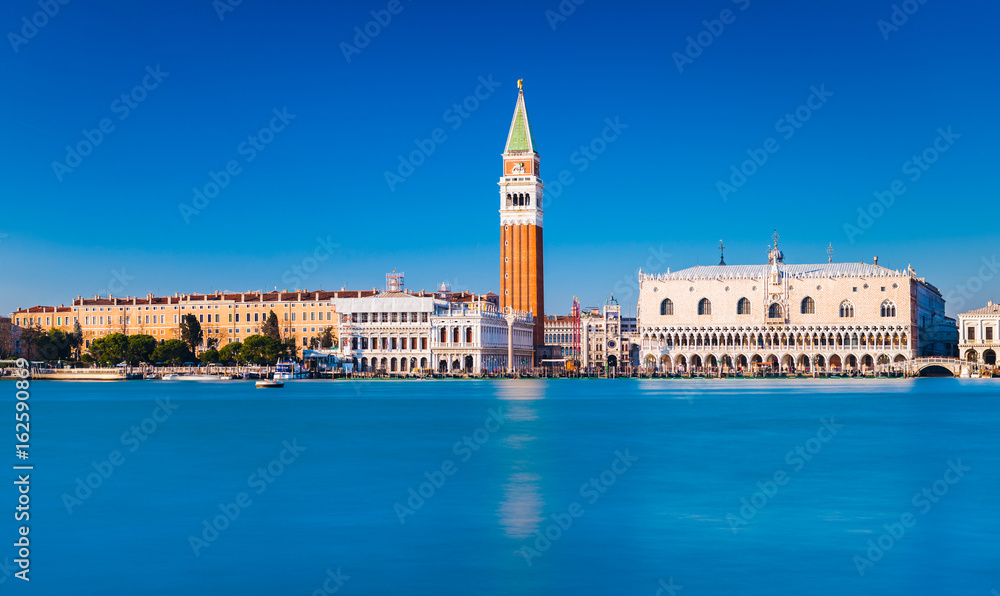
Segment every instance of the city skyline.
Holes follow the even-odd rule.
[[[10,217],[0,227],[0,255],[12,266],[0,298],[0,311],[70,302],[77,294],[134,295],[282,289],[380,289],[385,271],[407,271],[408,288],[432,290],[441,282],[480,293],[500,291],[495,212],[497,167],[520,77],[525,81],[546,191],[546,313],[568,313],[573,295],[596,307],[614,292],[626,314],[635,315],[637,274],[718,263],[721,237],[729,264],[766,264],[769,234],[778,227],[789,263],[825,263],[831,242],[834,262],[873,262],[901,271],[910,265],[942,291],[951,317],[1000,296],[992,229],[985,217],[960,218],[954,204],[989,200],[996,128],[996,50],[986,30],[998,8],[917,4],[912,15],[858,2],[835,6],[764,5],[743,0],[702,7],[622,7],[613,15],[594,4],[463,6],[464,30],[443,9],[406,2],[343,7],[296,3],[278,9],[188,2],[166,8],[63,5],[28,37],[38,3],[19,3],[0,12],[7,26],[6,81],[22,93],[11,97],[2,127],[12,146],[4,171]],[[532,61],[510,60],[519,44],[530,44]],[[940,37],[959,25],[970,32],[959,42]],[[84,148],[97,145],[77,161],[65,147]],[[437,69],[411,69],[417,60],[438,65]],[[125,33],[94,36],[109,25]],[[507,31],[507,43],[485,32]]]

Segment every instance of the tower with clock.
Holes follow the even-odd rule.
[[[518,96],[503,155],[503,175],[500,180],[501,268],[501,282],[500,305],[503,312],[517,311],[530,312],[534,318],[534,345],[540,347],[544,342],[544,296],[542,210],[543,185],[539,172],[539,158],[524,101],[522,81],[518,80]]]

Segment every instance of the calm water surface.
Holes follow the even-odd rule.
[[[0,592],[45,594],[670,594],[665,585],[682,586],[680,594],[989,594],[1000,587],[1000,420],[997,383],[985,380],[922,379],[916,380],[763,381],[759,380],[290,382],[281,390],[258,390],[247,382],[36,382],[32,389],[32,580],[29,585],[0,571]],[[14,386],[0,382],[0,391],[13,427]],[[9,481],[0,505],[10,521],[17,496]],[[0,561],[13,558],[13,547],[0,548]],[[17,525],[8,520],[6,536],[13,542]],[[156,400],[174,410],[164,416]]]

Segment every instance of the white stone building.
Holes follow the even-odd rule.
[[[601,308],[583,309],[580,314],[580,334],[579,351],[575,348],[573,322],[572,316],[552,315],[545,318],[545,342],[554,352],[553,357],[578,361],[585,371],[595,372],[616,369],[619,373],[629,371],[635,362],[633,356],[638,354],[638,347],[631,342],[636,326],[635,318],[621,317],[621,307],[613,296]]]
[[[992,366],[996,366],[996,354],[1000,341],[1000,306],[990,301],[985,307],[959,314],[959,329],[960,335],[959,354],[962,359]]]
[[[527,313],[517,313],[508,317],[499,312],[497,294],[476,295],[466,292],[413,293],[401,291],[391,291],[364,297],[333,299],[339,318],[338,333],[341,357],[355,359],[358,371],[367,372],[408,373],[422,370],[455,373],[507,372],[512,362],[516,371],[526,371],[531,369],[533,319]]]
[[[948,339],[940,326],[933,326],[934,334],[928,334],[921,316],[944,322],[944,302],[938,289],[917,276],[912,268],[894,270],[866,263],[786,264],[775,240],[767,265],[699,266],[659,275],[639,274],[638,337],[641,342],[640,363],[645,370],[680,372],[741,369],[750,370],[761,365],[784,371],[844,371],[891,367],[921,355],[932,355],[935,350],[957,343],[957,331]]]

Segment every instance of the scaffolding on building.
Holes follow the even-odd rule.
[[[386,274],[386,292],[404,292],[404,274],[401,272],[397,273],[394,269],[392,272]]]
[[[574,295],[571,312],[572,326],[572,358],[578,361],[581,357],[581,330],[580,307],[580,302]]]

